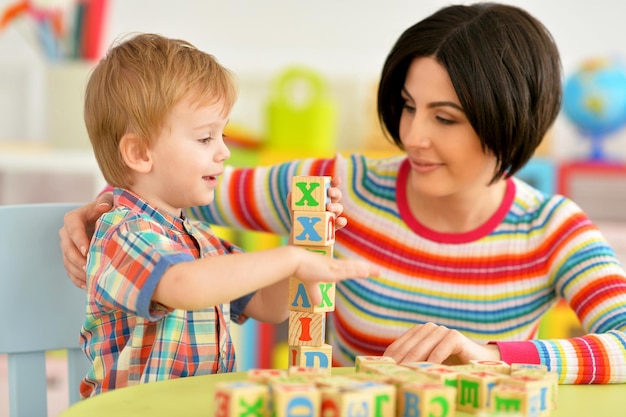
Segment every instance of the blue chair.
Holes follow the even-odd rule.
[[[0,206],[0,353],[8,354],[9,400],[10,417],[47,417],[47,391],[45,362],[46,352],[56,350],[67,350],[70,404],[79,400],[79,384],[91,365],[79,346],[79,333],[85,314],[86,295],[84,291],[75,287],[68,278],[63,265],[58,232],[62,226],[64,214],[79,206],[75,204],[52,203]]]

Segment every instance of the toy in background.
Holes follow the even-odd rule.
[[[92,61],[100,58],[102,50],[102,44],[105,18],[108,10],[108,0],[23,0],[11,4],[5,8],[0,16],[0,30],[5,29],[12,22],[28,24],[28,28],[20,26],[23,36],[28,40],[32,40],[38,50],[39,48],[47,61],[52,62],[62,60],[88,60]]]
[[[41,134],[53,148],[85,150],[92,149],[83,120],[84,89],[93,66],[103,54],[103,36],[107,21],[110,0],[25,0],[12,3],[0,11],[0,32],[10,26],[43,58],[43,115],[44,125]]]
[[[626,123],[626,68],[618,59],[600,58],[594,58],[583,62],[579,69],[566,79],[563,92],[563,109],[565,114],[574,125],[578,128],[582,135],[590,140],[591,148],[589,159],[596,161],[604,161],[609,159],[603,148],[604,141],[608,136],[622,128]]]
[[[313,70],[305,67],[292,67],[279,74],[274,83],[267,108],[267,127],[266,148],[273,151],[302,152],[309,154],[313,152],[326,152],[335,148],[337,125],[337,113],[336,104],[329,96],[327,83],[320,74]]]

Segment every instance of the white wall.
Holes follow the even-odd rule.
[[[262,134],[264,122],[262,108],[267,99],[269,79],[288,65],[301,64],[312,67],[327,77],[340,104],[340,133],[347,146],[358,144],[374,124],[371,118],[372,91],[385,56],[395,40],[405,28],[449,2],[433,0],[315,0],[234,0],[230,1],[164,0],[111,0],[105,41],[107,45],[117,37],[130,32],[156,32],[169,36],[183,38],[218,57],[222,63],[236,72],[240,76],[241,98],[233,115],[233,120],[245,124]],[[626,56],[624,21],[626,4],[613,0],[578,1],[564,0],[504,0],[527,9],[546,24],[560,46],[565,73],[571,72],[582,60],[594,56]],[[26,38],[29,32],[17,24],[0,34],[0,139],[46,140],[45,106],[42,100],[44,62]],[[587,146],[566,121],[561,121],[556,125],[553,150],[557,156],[584,152]],[[626,145],[621,133],[618,138],[606,142],[608,148],[623,155]],[[0,0],[0,10],[14,1]]]

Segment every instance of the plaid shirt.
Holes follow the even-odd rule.
[[[154,289],[169,266],[203,257],[241,253],[241,249],[216,237],[208,225],[175,217],[168,213],[159,211],[128,191],[114,188],[114,209],[99,219],[89,250],[87,265],[87,296],[86,319],[81,330],[82,347],[92,363],[91,369],[81,384],[81,396],[87,397],[113,389],[154,381],[205,374],[235,371],[235,353],[229,331],[230,320],[241,323],[246,319],[242,312],[252,293],[230,303],[193,311],[173,309],[152,301]]]

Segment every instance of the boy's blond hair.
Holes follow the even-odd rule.
[[[109,185],[126,188],[131,185],[130,173],[119,152],[119,144],[123,134],[132,133],[140,137],[145,147],[149,148],[161,131],[173,107],[183,99],[190,98],[195,105],[210,105],[222,102],[224,114],[229,114],[236,99],[237,90],[231,73],[217,62],[213,56],[199,50],[187,41],[167,38],[156,34],[139,34],[112,47],[91,73],[85,92],[84,119],[95,156],[104,177]]]

